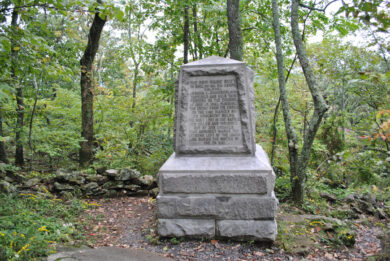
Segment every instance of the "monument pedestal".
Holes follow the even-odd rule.
[[[209,57],[204,59],[181,66],[175,94],[175,152],[159,170],[159,184],[160,192],[157,198],[158,216],[158,231],[161,236],[180,237],[184,236],[197,237],[220,237],[274,241],[277,233],[275,218],[278,202],[273,192],[275,177],[266,154],[260,146],[256,145],[254,135],[255,131],[253,73],[243,62],[219,57]]]
[[[227,237],[231,238],[274,241],[277,233],[275,218],[278,202],[273,192],[275,176],[271,167],[267,156],[261,147],[257,145],[255,156],[177,156],[173,153],[159,171],[159,181],[160,193],[157,198],[158,214],[158,228],[160,236],[180,237],[184,236],[197,237]]]

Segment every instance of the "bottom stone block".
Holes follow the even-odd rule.
[[[167,237],[180,237],[184,236],[193,237],[205,237],[210,238],[215,236],[215,220],[193,219],[159,219],[158,224],[158,231],[160,236]]]
[[[221,237],[235,238],[246,239],[251,239],[259,241],[275,241],[277,233],[277,225],[275,220],[222,220],[220,221],[216,221],[216,225],[217,235]]]

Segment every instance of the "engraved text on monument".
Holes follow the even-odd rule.
[[[217,76],[194,76],[189,78],[189,105],[187,142],[188,145],[198,147],[205,146],[209,147],[213,145],[220,146],[238,146],[242,145],[242,134],[238,98],[236,77],[233,75],[219,75]]]

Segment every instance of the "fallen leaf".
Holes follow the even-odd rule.
[[[257,251],[253,253],[254,255],[259,256],[260,256],[260,257],[265,255],[265,253]]]
[[[218,244],[218,240],[211,240],[211,244],[215,246],[216,245]]]

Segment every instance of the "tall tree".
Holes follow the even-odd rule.
[[[106,21],[106,19],[101,17],[101,13],[97,9],[88,35],[88,42],[84,53],[80,61],[81,71],[81,93],[82,107],[81,111],[82,115],[82,136],[84,139],[80,144],[79,160],[80,166],[84,167],[89,165],[93,158],[93,138],[94,140],[93,123],[94,119],[93,114],[93,99],[94,95],[93,90],[92,66],[99,46],[99,42],[102,31]],[[102,4],[100,0],[98,0],[98,4]]]
[[[299,4],[299,0],[293,0],[291,7],[291,26],[294,43],[301,66],[314,103],[314,110],[308,125],[303,135],[303,145],[300,151],[297,136],[292,124],[287,95],[285,81],[285,69],[282,50],[280,28],[278,4],[276,0],[272,0],[273,16],[273,24],[275,35],[276,51],[276,55],[278,67],[278,75],[280,95],[288,143],[289,157],[292,188],[291,195],[293,200],[298,204],[302,204],[304,197],[304,188],[306,177],[306,171],[313,142],[323,117],[328,108],[319,89],[307,56],[306,51],[299,28],[299,18],[298,14]]]
[[[16,70],[17,52],[20,47],[16,46],[16,42],[15,41],[18,28],[18,17],[19,15],[18,10],[18,6],[15,6],[12,13],[11,22],[11,29],[13,34],[13,38],[11,42],[11,55],[12,59],[11,72],[11,76],[13,80],[16,85],[16,99],[17,105],[16,109],[17,115],[16,129],[15,138],[16,147],[15,154],[15,164],[19,166],[24,166],[24,154],[22,140],[24,121],[24,110],[23,93],[22,86],[18,82],[16,74]]]
[[[183,62],[184,64],[188,63],[188,59],[189,41],[189,33],[190,29],[189,16],[187,3],[184,7],[184,40],[183,38],[184,44],[184,55]]]
[[[7,153],[6,153],[4,141],[1,139],[4,137],[3,130],[3,126],[2,122],[3,120],[1,108],[0,109],[0,161],[6,163],[10,162],[8,160]]]
[[[229,38],[229,42],[230,58],[241,61],[243,58],[243,41],[241,27],[240,3],[240,0],[227,0],[227,12],[228,22]]]

